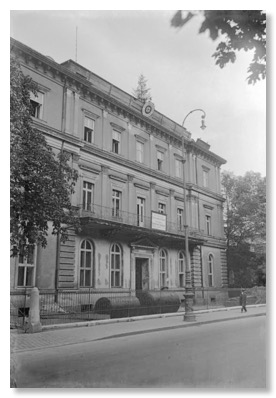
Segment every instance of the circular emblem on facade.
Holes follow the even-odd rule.
[[[148,102],[145,103],[142,109],[142,113],[143,115],[148,117],[152,115],[154,111],[155,108],[153,103],[148,101]]]

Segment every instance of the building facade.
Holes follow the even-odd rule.
[[[189,232],[189,250],[193,287],[227,287],[226,248],[223,227],[223,201],[220,184],[220,167],[226,161],[210,151],[210,146],[202,140],[194,141],[189,133],[181,126],[155,110],[152,103],[145,104],[75,62],[71,60],[60,64],[11,38],[11,52],[19,59],[23,73],[28,75],[38,84],[39,90],[37,97],[31,95],[33,110],[33,127],[42,132],[55,152],[66,151],[70,156],[71,166],[78,170],[79,176],[72,202],[77,207],[81,223],[79,231],[70,231],[68,241],[62,244],[56,236],[49,234],[47,249],[37,248],[32,258],[12,258],[11,277],[11,289],[18,290],[36,285],[39,289],[79,290],[83,289],[106,290],[119,289],[126,290],[185,289],[185,264],[183,171],[185,175],[185,190]],[[185,155],[186,160],[183,168],[182,137],[184,137]]]

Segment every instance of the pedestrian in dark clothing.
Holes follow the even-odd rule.
[[[242,308],[241,307],[241,311],[242,313],[244,309],[245,312],[247,312],[246,305],[247,297],[246,293],[244,289],[242,289],[240,297],[240,304]]]

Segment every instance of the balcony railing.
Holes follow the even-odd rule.
[[[151,217],[147,216],[142,217],[137,214],[109,207],[98,205],[87,206],[79,205],[79,211],[80,217],[89,217],[107,221],[111,221],[116,222],[127,225],[135,226],[141,228],[152,229],[152,221]],[[171,222],[167,220],[165,232],[173,233],[176,234],[185,235],[184,226],[177,223]],[[189,228],[190,235],[200,235],[205,234],[203,230],[193,228]]]

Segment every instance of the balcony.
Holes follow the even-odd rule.
[[[82,233],[91,233],[95,234],[97,232],[106,237],[117,234],[124,235],[124,238],[137,239],[142,237],[155,238],[166,238],[170,240],[175,240],[180,241],[182,246],[185,233],[183,226],[180,227],[179,223],[174,223],[167,220],[164,229],[155,229],[152,225],[152,217],[146,216],[140,217],[136,214],[121,210],[94,204],[90,209],[84,209],[83,205],[79,205],[79,215],[81,219],[82,229]],[[204,231],[197,229],[189,228],[189,233],[191,244],[202,244],[204,240],[203,237]]]

